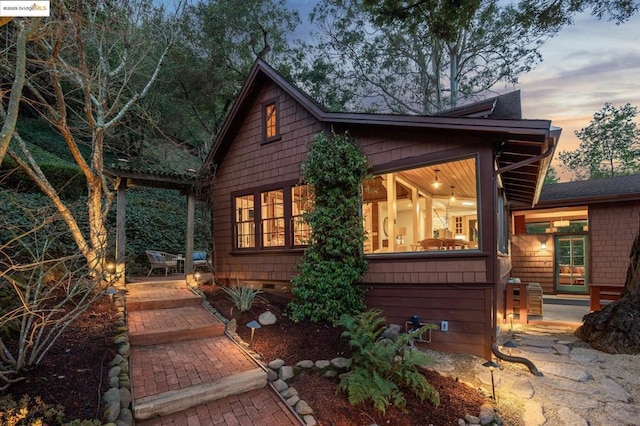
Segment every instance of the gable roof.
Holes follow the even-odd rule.
[[[549,120],[533,120],[482,118],[454,115],[435,115],[431,116],[337,112],[331,112],[316,102],[263,61],[258,58],[231,109],[203,165],[205,167],[221,163],[244,119],[263,84],[270,81],[277,85],[296,101],[320,122],[328,124],[361,125],[445,130],[483,133],[489,135],[492,143],[496,140],[502,141],[498,148],[498,173],[509,198],[532,206],[538,199],[542,185],[542,179],[548,168],[560,134],[560,129],[552,127]],[[517,97],[519,105],[519,91],[505,98],[512,104]]]
[[[580,181],[551,184],[543,186],[539,202],[534,206],[537,208],[549,208],[553,207],[587,205],[603,203],[617,202],[640,201],[640,174],[634,175],[620,176]]]
[[[442,111],[433,115],[437,116],[460,117],[475,117],[505,119],[522,119],[520,90],[517,90],[478,102]]]

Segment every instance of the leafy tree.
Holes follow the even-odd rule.
[[[301,166],[301,180],[311,186],[315,202],[312,211],[305,213],[304,220],[310,225],[311,233],[309,244],[298,266],[298,274],[292,278],[294,299],[289,306],[293,321],[299,321],[306,318],[314,322],[323,320],[335,323],[342,314],[352,314],[364,310],[364,292],[359,283],[366,270],[366,262],[362,254],[364,235],[363,223],[359,213],[360,205],[360,187],[367,172],[366,159],[347,134],[333,134],[329,136],[322,133],[317,135],[309,148],[308,156]]]
[[[547,173],[545,176],[544,183],[545,185],[558,183],[559,182],[559,178],[557,174],[556,169],[552,166],[551,165],[548,169]]]
[[[480,0],[413,2],[409,8],[406,2],[388,1],[380,3],[371,1],[345,2],[338,0],[324,0],[314,10],[311,17],[324,33],[315,53],[325,62],[335,64],[336,69],[332,76],[335,86],[344,87],[355,95],[351,108],[367,105],[374,109],[405,113],[429,114],[464,101],[475,99],[499,82],[515,84],[519,75],[527,72],[541,59],[537,48],[557,30],[533,30],[529,23],[517,24],[518,11],[512,6],[501,7],[496,0]]]
[[[636,13],[640,7],[640,2],[629,0],[556,0],[552,1],[542,0],[522,0],[518,3],[519,15],[519,20],[530,23],[537,28],[544,30],[551,28],[559,28],[565,25],[569,25],[573,23],[573,18],[576,14],[591,9],[591,14],[600,19],[607,19],[618,24],[626,22],[630,17]]]
[[[594,114],[593,119],[587,127],[575,132],[576,136],[582,141],[575,151],[563,151],[559,153],[559,158],[562,163],[561,168],[573,173],[577,180],[632,174],[640,172],[640,131],[634,120],[638,113],[637,107],[627,104],[621,107],[615,107],[606,102],[602,109]]]
[[[182,22],[182,36],[170,54],[168,66],[162,70],[158,83],[147,104],[154,110],[158,128],[171,137],[184,141],[197,148],[203,154],[207,153],[255,60],[260,58],[275,65],[291,54],[288,39],[300,22],[297,12],[288,10],[285,0],[254,0],[232,1],[213,0],[209,1],[199,1],[189,6]]]

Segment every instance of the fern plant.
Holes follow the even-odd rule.
[[[262,293],[262,290],[257,290],[247,286],[241,286],[238,280],[234,287],[221,287],[223,291],[227,294],[228,298],[232,301],[234,305],[240,312],[244,312],[250,310],[252,306],[257,295]]]
[[[380,310],[369,310],[355,316],[342,316],[339,322],[345,329],[342,335],[349,339],[349,343],[354,349],[352,360],[352,371],[341,380],[338,389],[347,393],[349,401],[353,406],[371,399],[375,408],[384,413],[392,405],[404,411],[406,406],[406,400],[401,388],[409,388],[421,401],[428,400],[436,407],[439,403],[439,394],[418,371],[419,366],[433,362],[423,351],[408,347],[412,341],[430,329],[434,329],[435,325],[426,325],[417,330],[401,335],[395,342],[379,338],[385,329],[385,320]]]

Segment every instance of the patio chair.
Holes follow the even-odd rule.
[[[168,269],[173,269],[177,272],[177,255],[175,255],[159,251],[153,250],[146,250],[145,252],[151,266],[148,275],[149,277],[154,269],[165,269],[165,276],[168,276]]]
[[[194,272],[200,267],[207,267],[212,274],[213,271],[211,256],[207,256],[207,252],[203,251],[194,251],[193,256],[193,268]]]

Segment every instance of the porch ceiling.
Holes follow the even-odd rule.
[[[550,144],[548,139],[535,141],[528,138],[511,138],[501,143],[496,149],[496,155],[501,182],[509,200],[513,202],[531,206],[537,202],[541,186],[538,182],[544,178],[543,172],[546,172],[555,148],[554,144]]]

